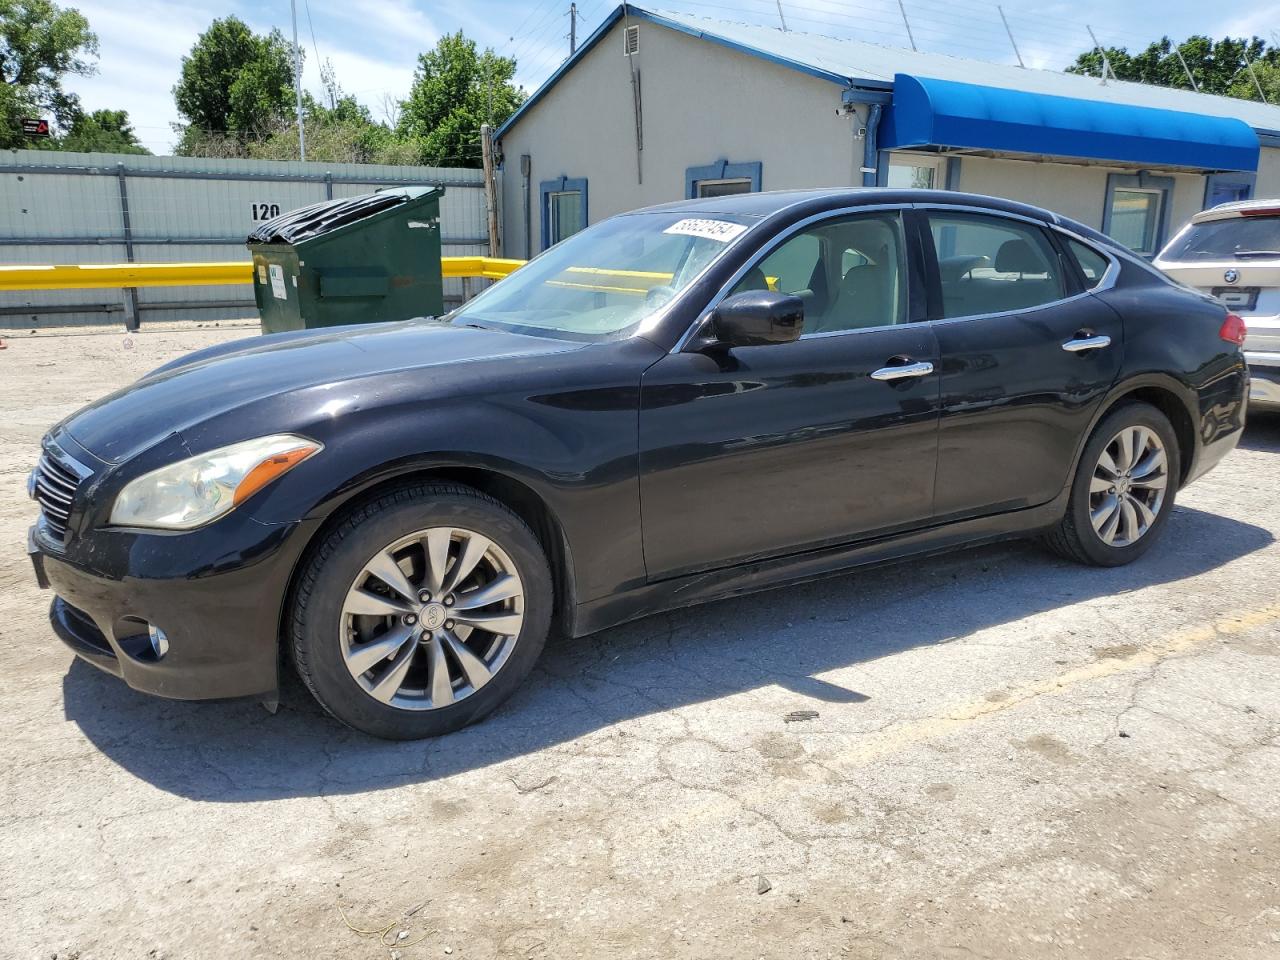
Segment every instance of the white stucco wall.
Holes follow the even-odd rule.
[[[837,115],[842,87],[648,22],[640,24],[640,52],[634,59],[639,72],[643,110],[642,181],[638,182],[629,57],[623,55],[621,23],[600,41],[569,73],[523,116],[502,141],[504,250],[510,256],[524,256],[520,155],[531,155],[532,240],[535,253],[540,247],[539,183],[562,176],[588,178],[588,222],[642,206],[684,198],[686,168],[726,159],[732,162],[762,162],[762,190],[861,184],[862,144],[853,135],[864,119]]]
[[[1111,173],[1134,174],[1135,170],[1116,167],[1025,161],[967,156],[962,159],[959,188],[966,191],[1000,196],[1041,206],[1098,229],[1102,227],[1106,201],[1107,177]],[[1170,207],[1170,236],[1183,223],[1202,208],[1206,180],[1203,175],[1150,170],[1154,174],[1173,177],[1175,182]]]
[[[1260,160],[1254,194],[1255,198],[1265,198],[1269,199],[1280,198],[1280,147],[1275,148],[1263,148],[1260,152]]]
[[[629,209],[684,198],[686,169],[719,161],[762,163],[762,190],[860,185],[864,143],[854,135],[866,122],[865,106],[852,116],[839,116],[841,86],[644,21],[634,65],[638,70],[643,110],[643,148],[638,176],[630,67],[633,61],[623,55],[623,24],[619,23],[509,131],[500,146],[503,163],[501,210],[504,254],[525,257],[521,154],[531,156],[529,209],[532,253],[542,249],[539,183],[561,177],[586,178],[590,224]],[[1109,173],[1134,174],[1135,168],[963,156],[957,189],[1033,203],[1101,230]],[[1175,179],[1169,212],[1169,237],[1204,205],[1205,176],[1152,169],[1150,173]],[[1280,196],[1280,148],[1263,148],[1255,196]],[[939,165],[937,186],[946,182],[946,164]]]

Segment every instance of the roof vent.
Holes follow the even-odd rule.
[[[625,28],[624,35],[624,56],[633,56],[638,53],[639,45],[639,25],[630,25]]]

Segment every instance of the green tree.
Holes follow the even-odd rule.
[[[1252,75],[1246,69],[1227,90],[1229,95],[1243,99],[1257,100],[1259,86],[1265,95],[1266,101],[1272,104],[1280,104],[1280,56],[1274,55],[1278,52],[1273,50],[1271,58],[1262,62],[1254,63],[1252,69]]]
[[[515,59],[498,56],[490,48],[478,55],[475,43],[459,32],[441,38],[434,49],[420,55],[409,97],[402,103],[397,133],[417,155],[414,162],[438,165],[480,167],[479,127],[482,123],[501,124],[523,101],[526,94],[513,83],[516,66]]]
[[[128,154],[146,154],[150,152],[140,144],[130,122],[126,111],[102,109],[88,114],[77,114],[66,134],[55,141],[56,149],[68,151],[119,153]]]
[[[78,10],[61,8],[49,0],[0,0],[0,148],[34,146],[21,133],[22,116],[48,116],[56,127],[68,128],[79,113],[79,101],[75,94],[64,91],[62,84],[66,76],[87,76],[94,73],[98,42],[86,19]]]
[[[318,103],[308,94],[304,93],[304,120],[307,160],[336,163],[372,163],[395,162],[386,159],[387,152],[396,142],[395,133],[386,126],[375,123],[368,109],[350,96],[336,91],[331,107]],[[295,118],[281,118],[270,135],[248,146],[248,155],[257,159],[299,160],[299,143]]]
[[[1106,49],[1107,60],[1116,78],[1157,85],[1190,89],[1192,85],[1186,74],[1189,69],[1200,92],[1259,100],[1258,92],[1248,72],[1248,62],[1257,71],[1261,68],[1280,67],[1280,50],[1269,49],[1264,41],[1256,37],[1248,39],[1227,37],[1217,41],[1197,34],[1176,45],[1166,36],[1133,55],[1124,47]],[[1066,72],[1102,77],[1103,71],[1102,55],[1094,48],[1080,54]],[[1276,103],[1276,98],[1268,93],[1268,99]]]
[[[264,36],[256,34],[235,15],[213,21],[182,61],[180,80],[173,90],[178,111],[187,123],[177,126],[181,135],[177,153],[184,155],[211,153],[223,156],[229,149],[243,153],[250,141],[268,135],[293,108],[293,72],[292,49],[278,29]]]

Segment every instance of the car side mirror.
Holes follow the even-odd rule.
[[[711,316],[711,327],[717,342],[729,347],[786,343],[796,340],[804,328],[804,304],[799,297],[767,290],[754,290],[738,293],[726,298],[716,307]]]

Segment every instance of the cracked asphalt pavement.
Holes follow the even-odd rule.
[[[170,703],[142,696],[73,658],[53,637],[22,546],[35,510],[24,490],[42,433],[61,416],[184,351],[255,332],[248,328],[12,338],[0,356],[0,666],[1,957],[23,958],[306,958],[937,957],[1275,960],[1280,949],[1280,418],[1255,417],[1238,452],[1182,495],[1162,543],[1139,563],[1115,571],[1076,567],[1026,544],[1003,545],[847,575],[655,617],[578,641],[552,643],[523,691],[484,723],[436,742],[380,743],[336,725],[292,682],[277,716],[252,703]]]

